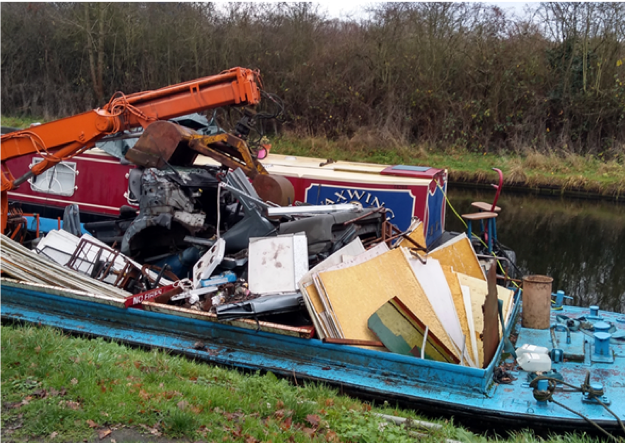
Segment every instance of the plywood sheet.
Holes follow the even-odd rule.
[[[514,291],[513,289],[498,287],[498,297],[503,303],[502,315],[504,320],[504,324],[507,326],[509,324],[514,300]],[[503,330],[501,333],[503,334]]]
[[[484,304],[488,290],[487,282],[464,274],[458,273],[458,278],[461,286],[466,286],[470,291],[471,313],[472,313],[475,330],[475,336],[477,337],[478,353],[481,365],[483,364],[483,350],[482,341],[479,337],[482,333],[484,329],[484,320],[482,307]],[[497,285],[497,297],[503,300],[504,306],[508,306],[508,312],[504,313],[504,318],[509,317],[510,306],[510,298],[513,291]],[[501,335],[502,332],[501,325],[499,325]]]
[[[475,322],[473,318],[472,308],[471,303],[471,295],[470,288],[466,286],[460,285],[461,289],[465,306],[469,328],[471,345],[473,349],[473,357],[478,367],[481,367],[484,358],[480,358],[479,350],[484,348],[481,345],[481,339],[478,334],[476,334],[475,326]]]
[[[316,265],[303,275],[299,282],[300,290],[302,285],[310,283],[313,281],[311,274],[324,270],[341,263],[351,261],[350,259],[344,259],[347,257],[354,257],[366,252],[366,251],[359,237],[356,237],[353,241],[336,251],[324,260]]]
[[[467,351],[476,366],[477,364],[477,350],[475,347],[475,340],[471,340],[472,336],[472,323],[470,328],[461,287],[456,274],[451,266],[446,266],[440,265],[443,271],[448,285],[449,287],[460,325],[464,335],[467,339],[466,344]]]
[[[337,334],[330,333],[331,329],[327,322],[327,313],[322,301],[313,281],[313,274],[320,271],[341,263],[345,261],[345,257],[355,257],[366,251],[360,239],[357,237],[356,239],[332,254],[326,259],[312,268],[302,276],[298,283],[299,288],[305,301],[307,309],[317,329],[317,334],[321,340],[326,337],[332,337]]]
[[[322,320],[320,316],[324,309],[315,286],[312,281],[299,287],[303,297],[307,309],[316,329],[318,338],[322,339],[329,336],[327,327]]]
[[[434,311],[458,350],[465,349],[465,336],[461,327],[452,298],[450,289],[440,264],[437,260],[430,258],[424,263],[417,259],[407,255],[406,257],[412,268]]]
[[[346,338],[340,324],[335,316],[331,301],[322,282],[319,278],[318,272],[312,275],[313,278],[313,282],[320,300],[323,306],[323,310],[319,315],[324,320],[327,327],[328,336],[332,338]]]
[[[437,361],[453,363],[459,363],[457,357],[438,340],[434,335],[429,333],[429,329],[417,318],[396,297],[388,301],[370,317],[368,321],[369,328],[376,333],[386,348],[392,352],[407,355],[411,355]],[[426,341],[424,346],[424,337],[427,337]]]
[[[346,260],[340,262],[330,267],[323,269],[327,271],[334,270],[345,269],[365,262],[385,253],[389,251],[389,248],[387,244],[382,242],[375,246],[370,249],[351,258],[347,255],[345,255]]]
[[[322,304],[323,304],[324,310],[320,315],[326,322],[328,326],[327,332],[329,337],[336,338],[347,338],[344,333],[341,325],[334,313],[334,309],[332,305],[332,300],[328,297],[326,289],[323,282],[319,278],[318,272],[312,272],[310,275],[313,281]],[[354,256],[345,255],[341,257],[348,259],[326,269],[327,270],[337,270],[349,268],[356,265],[361,264],[388,251],[389,249],[387,243],[381,243],[362,253]]]
[[[488,289],[486,298],[483,306],[484,320],[484,329],[482,334],[484,346],[484,362],[483,367],[487,366],[491,361],[495,355],[500,341],[500,327],[497,291],[496,278],[497,280],[496,269],[496,262],[492,261],[487,272],[487,285]]]
[[[329,270],[318,273],[318,278],[323,285],[333,308],[335,316],[347,339],[377,340],[377,336],[367,328],[367,319],[385,303],[395,296],[417,317],[449,348],[455,351],[454,346],[437,317],[427,297],[418,282],[402,250],[394,249],[367,261],[344,269]]]
[[[426,247],[426,241],[424,233],[424,228],[422,222],[418,220],[415,220],[408,229],[409,233],[407,236],[412,240],[423,247]],[[403,237],[397,246],[409,248],[414,248],[415,246],[412,242],[404,238]]]
[[[481,280],[486,281],[486,277],[472,246],[467,236],[464,233],[455,237],[449,241],[430,252],[429,257],[437,259],[444,266],[451,266],[455,271]]]

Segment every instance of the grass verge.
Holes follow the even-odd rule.
[[[315,383],[291,383],[270,373],[247,374],[193,361],[157,350],[144,351],[104,340],[71,337],[54,328],[9,324],[1,328],[2,358],[2,442],[45,441],[63,442],[98,441],[117,443],[132,441],[180,441],[301,442],[317,441],[324,442],[398,442],[415,440],[415,430],[388,423],[376,413],[420,419],[413,411],[399,409],[387,404],[377,405],[359,401],[339,394],[337,390]],[[504,438],[486,437],[474,434],[449,422],[441,422],[441,430],[419,431],[423,442],[440,442],[448,439],[465,442],[535,442],[544,440],[534,437],[531,431],[517,433]],[[597,441],[583,433],[551,436],[546,442],[589,443]]]
[[[42,118],[32,117],[18,117],[4,116],[4,115],[0,117],[1,122],[1,126],[5,127],[14,128],[25,128],[29,127],[32,123],[42,123],[46,121]]]
[[[605,160],[596,157],[571,154],[547,154],[531,150],[525,155],[501,155],[489,153],[482,154],[455,149],[442,150],[429,146],[407,146],[386,142],[375,137],[357,137],[333,141],[323,138],[284,136],[273,138],[273,152],[278,154],[318,157],[326,159],[388,164],[425,165],[448,170],[450,183],[494,183],[498,178],[491,168],[500,168],[504,174],[504,184],[508,187],[530,188],[571,195],[588,194],[619,200],[625,200],[625,175],[624,158]],[[2,127],[25,128],[36,122],[44,122],[42,118],[1,116]]]
[[[427,146],[404,147],[400,146],[377,147],[372,140],[359,143],[352,140],[329,141],[328,139],[283,137],[273,140],[274,148],[272,152],[280,154],[319,157],[326,159],[389,164],[424,165],[448,169],[450,182],[483,183],[496,183],[498,177],[491,168],[500,168],[504,174],[504,185],[509,186],[538,189],[542,188],[554,190],[561,193],[584,193],[617,199],[625,199],[625,171],[622,158],[607,161],[590,156],[547,154],[531,151],[526,155],[500,155],[489,153],[482,154],[458,150],[441,151]]]

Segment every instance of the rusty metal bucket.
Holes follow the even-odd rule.
[[[169,121],[157,121],[150,124],[144,131],[137,142],[125,155],[126,159],[139,166],[150,168],[157,168],[161,169],[165,167],[166,163],[179,166],[191,166],[199,153],[189,148],[186,138],[192,135],[197,135],[197,132]]]
[[[553,278],[541,275],[531,275],[523,278],[522,326],[526,328],[535,329],[548,329],[550,325],[551,297]]]
[[[249,178],[253,178],[253,185],[261,199],[284,206],[293,204],[294,198],[294,188],[290,181],[284,177],[267,174],[263,167],[259,167],[264,172],[259,174],[259,170],[253,160],[246,144],[239,138],[226,134],[226,139],[232,146],[225,143],[218,143],[211,145],[194,144],[188,141],[199,134],[191,129],[168,121],[156,121],[147,127],[133,148],[129,149],[125,156],[130,161],[139,166],[162,169],[168,164],[178,166],[191,166],[199,153],[210,157],[233,169],[241,167]]]

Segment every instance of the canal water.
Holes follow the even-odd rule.
[[[497,205],[503,208],[497,220],[497,232],[499,241],[516,252],[518,265],[524,275],[537,274],[553,277],[553,291],[562,290],[574,299],[568,303],[581,306],[596,304],[602,309],[625,313],[625,205],[607,201],[547,197],[530,194],[520,194],[509,192],[504,188]],[[495,194],[495,189],[469,189],[450,186],[448,192],[450,203],[459,214],[472,212],[471,203],[475,201],[492,202]],[[446,216],[446,226],[448,230],[461,231],[465,229],[448,205]]]

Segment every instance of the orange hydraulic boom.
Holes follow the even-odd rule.
[[[105,136],[141,126],[145,128],[154,121],[165,120],[208,109],[231,105],[252,106],[260,102],[262,86],[258,72],[238,67],[213,76],[206,77],[155,90],[126,95],[117,92],[104,107],[1,136],[1,167],[2,171],[1,194],[1,233],[6,231],[8,216],[8,191],[17,188],[20,184],[54,166],[58,163],[93,147],[97,141]],[[8,159],[39,152],[44,159],[18,178],[14,178],[6,163]]]

